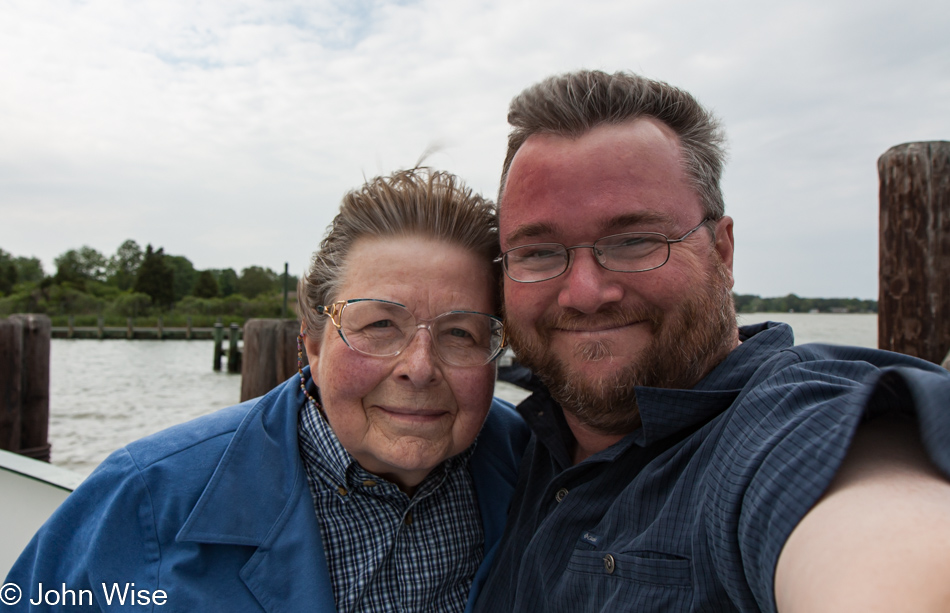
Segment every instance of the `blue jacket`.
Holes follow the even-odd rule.
[[[113,453],[76,489],[33,538],[6,578],[22,588],[22,600],[11,611],[153,610],[147,604],[160,604],[156,611],[266,611],[270,612],[335,611],[328,567],[297,441],[297,413],[305,400],[296,376],[263,396],[149,436]],[[529,434],[526,427],[510,405],[495,400],[470,462],[486,538],[485,558],[475,577],[468,610],[486,577],[504,529],[508,505],[516,483],[518,464]],[[125,605],[119,602],[124,589]]]

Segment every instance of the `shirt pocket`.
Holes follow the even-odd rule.
[[[582,608],[574,610],[598,611],[621,607],[613,610],[636,610],[673,612],[690,610],[693,594],[691,561],[686,558],[654,552],[616,552],[576,549],[570,558],[561,584],[557,589],[564,600]]]

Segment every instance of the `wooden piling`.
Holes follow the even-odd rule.
[[[17,453],[48,462],[50,458],[50,445],[48,441],[49,409],[50,353],[51,324],[50,319],[44,315],[24,314],[11,317],[22,322],[23,344],[23,382],[21,390],[21,446]]]
[[[244,324],[244,339],[241,394],[241,401],[263,395],[293,375],[297,372],[297,345],[296,340],[301,325],[296,320],[250,319]]]
[[[239,326],[235,323],[231,323],[229,329],[228,335],[229,341],[229,345],[227,361],[227,371],[230,373],[237,373],[241,372],[241,358],[238,348]]]
[[[134,336],[133,318],[129,317],[127,320],[127,338],[131,340]]]
[[[216,372],[221,370],[221,359],[223,355],[223,350],[222,346],[223,340],[223,324],[219,321],[214,324],[214,355],[213,368]]]
[[[288,308],[288,298],[289,288],[288,284],[289,278],[289,263],[285,261],[285,266],[283,276],[283,300],[281,317],[285,319],[287,318]]]
[[[159,316],[157,320],[157,339],[162,341],[163,337],[163,317]]]
[[[186,340],[191,340],[192,336],[192,316],[187,316],[186,321],[186,331],[185,336]]]
[[[49,406],[49,372],[51,325],[47,315],[13,315],[9,319],[0,321],[0,448],[45,461],[49,461],[50,449],[48,438]]]
[[[74,324],[75,319],[74,315],[68,315],[68,329],[67,338],[70,339],[74,338],[75,333]]]
[[[23,357],[22,334],[22,323],[12,319],[0,320],[0,448],[14,452],[20,448],[22,368]]]
[[[105,338],[104,325],[104,317],[100,315],[97,321],[97,331],[98,339],[102,340]]]
[[[891,148],[877,160],[880,182],[880,244],[878,342],[880,348],[912,355],[939,364],[950,351],[950,141],[935,141],[902,144]]]

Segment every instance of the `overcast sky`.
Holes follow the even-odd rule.
[[[631,0],[425,0],[392,2],[355,0],[107,1],[1,0],[0,5],[0,248],[17,255],[39,257],[50,272],[56,255],[87,244],[109,255],[127,238],[188,257],[198,269],[259,265],[301,273],[344,193],[369,177],[411,166],[429,146],[442,147],[427,163],[460,174],[471,186],[494,199],[505,145],[507,104],[513,95],[543,77],[574,69],[632,70],[688,89],[722,118],[729,138],[730,157],[724,180],[727,212],[736,220],[736,292],[773,296],[877,298],[877,158],[891,146],[910,141],[950,139],[950,1],[658,1]]]

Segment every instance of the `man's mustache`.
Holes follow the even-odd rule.
[[[645,322],[651,326],[651,331],[657,331],[663,319],[660,309],[645,307],[625,307],[614,305],[591,314],[581,312],[574,309],[562,309],[539,319],[537,327],[542,334],[551,330],[580,331],[604,329],[625,326]]]

